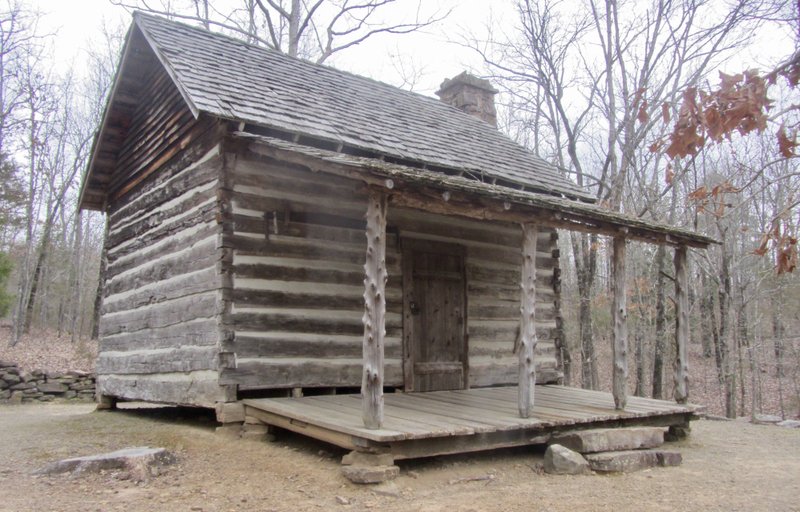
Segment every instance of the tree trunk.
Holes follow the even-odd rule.
[[[778,391],[779,405],[782,419],[786,419],[784,397],[783,380],[785,376],[783,360],[785,351],[784,344],[784,339],[785,333],[780,304],[776,297],[777,294],[773,294],[770,301],[774,355],[775,357],[776,374],[778,381]]]
[[[635,333],[635,360],[636,364],[635,373],[635,388],[634,392],[635,396],[644,397],[645,395],[644,387],[645,383],[645,370],[644,366],[645,362],[644,353],[644,338],[641,327],[637,327]]]
[[[774,353],[776,365],[776,374],[779,378],[785,376],[783,362],[785,349],[784,344],[785,332],[785,328],[782,317],[782,306],[780,301],[777,297],[778,294],[773,294],[770,301],[771,305],[771,313]]]
[[[666,250],[663,245],[659,245],[655,255],[657,265],[656,288],[656,306],[655,329],[654,338],[655,338],[653,362],[652,389],[652,397],[658,399],[663,399],[663,389],[664,359],[666,347],[666,316],[665,293],[666,280],[664,276],[666,268]]]
[[[559,262],[560,258],[555,258],[554,261],[553,277],[554,305],[556,313],[556,328],[555,339],[557,360],[560,367],[563,371],[563,385],[567,386],[571,386],[572,359],[568,344],[566,339],[564,325],[562,295],[561,268]],[[556,238],[558,233],[553,233]]]
[[[82,310],[81,303],[81,286],[83,274],[82,270],[83,266],[82,249],[81,245],[83,241],[83,218],[81,209],[77,208],[75,219],[75,234],[73,246],[73,262],[71,270],[72,274],[70,282],[71,290],[70,311],[69,315],[71,342],[74,343],[80,336],[79,327],[79,319]]]
[[[297,57],[299,48],[299,40],[300,36],[299,32],[301,13],[301,0],[291,0],[291,6],[289,22],[289,37],[288,54],[293,57]]]
[[[730,252],[729,244],[725,242],[725,234],[723,231],[722,262],[720,269],[719,307],[720,311],[719,339],[720,355],[722,370],[722,379],[726,417],[735,419],[737,410],[735,360],[731,353],[733,338],[731,312],[731,297]]]
[[[748,337],[749,335],[747,323],[746,306],[743,295],[744,291],[741,287],[738,294],[739,304],[736,321],[737,325],[737,332],[736,336],[737,344],[738,377],[740,394],[739,398],[740,416],[744,416],[746,412],[746,382],[744,374],[744,353],[745,349],[749,352],[750,343]],[[749,361],[752,363],[752,356]]]
[[[591,303],[593,283],[596,271],[597,235],[573,235],[572,239],[576,270],[579,295],[579,325],[581,348],[581,386],[585,389],[598,389],[599,385],[594,345],[594,338]]]
[[[701,276],[701,293],[699,302],[700,316],[700,329],[702,352],[703,358],[710,358],[715,354],[716,349],[714,330],[715,320],[713,296],[711,291],[708,286],[708,280],[703,272]]]
[[[99,323],[103,300],[108,261],[108,257],[107,253],[108,247],[109,226],[108,219],[106,218],[103,241],[103,249],[101,255],[97,286],[95,294],[91,330],[91,339],[99,339]]]
[[[48,253],[49,241],[49,223],[45,229],[31,280],[30,290],[25,300],[22,317],[18,319],[22,325],[22,334],[29,334],[32,323],[34,309],[39,288],[44,265]]]

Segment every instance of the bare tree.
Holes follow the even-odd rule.
[[[111,81],[119,47],[107,41],[104,55],[115,54],[100,66],[93,60],[96,69],[88,78],[69,73],[62,77],[46,64],[52,35],[38,36],[35,30],[36,17],[18,15],[21,25],[14,28],[21,34],[25,34],[27,46],[19,45],[14,66],[4,68],[8,73],[3,83],[13,92],[17,105],[14,110],[6,106],[4,111],[9,112],[4,128],[5,144],[14,149],[21,162],[24,190],[13,194],[13,173],[9,174],[8,190],[4,185],[3,200],[10,194],[24,202],[24,221],[18,228],[5,223],[3,236],[16,255],[17,280],[11,344],[15,344],[36,323],[48,325],[55,321],[60,328],[69,325],[74,337],[80,326],[79,317],[85,316],[81,308],[85,303],[82,292],[87,287],[79,280],[90,264],[99,261],[92,253],[98,246],[88,234],[97,232],[76,213],[79,175],[86,167],[91,141],[103,108],[104,97]],[[90,216],[88,222],[96,222],[95,217]]]
[[[144,0],[131,2],[124,0],[110,0],[114,4],[133,10],[140,10],[184,20],[198,22],[207,28],[216,28],[233,33],[255,44],[262,44],[292,56],[323,63],[336,53],[358,45],[378,35],[392,35],[413,33],[437,23],[449,15],[449,11],[425,11],[422,0],[239,0],[228,3],[223,12],[221,7],[214,7],[206,0],[192,0],[188,4],[163,1],[157,4]]]
[[[75,87],[74,80],[70,74],[56,86],[45,86],[31,94],[31,163],[30,174],[43,185],[38,195],[43,199],[42,228],[32,262],[29,278],[20,281],[28,286],[21,286],[14,322],[14,337],[11,344],[16,343],[20,335],[29,332],[33,321],[33,311],[42,286],[42,280],[51,245],[53,231],[57,219],[67,205],[68,192],[76,186],[76,179],[86,164],[94,128],[79,121],[80,112],[76,111],[76,103],[73,98]],[[29,221],[29,227],[34,224],[36,217],[32,215]],[[30,200],[37,200],[37,194],[32,192]],[[41,97],[43,102],[37,104],[36,99]]]
[[[746,40],[748,32],[741,30],[745,23],[753,23],[759,4],[740,0],[727,6],[729,10],[719,13],[719,3],[708,0],[677,2],[658,0],[636,2],[636,9],[625,8],[613,0],[588,0],[577,5],[556,0],[545,1],[519,0],[516,5],[520,24],[512,34],[492,32],[483,42],[473,37],[467,44],[481,54],[492,77],[504,83],[518,104],[528,100],[529,109],[548,124],[547,136],[556,142],[550,157],[581,185],[594,191],[599,202],[615,210],[628,210],[660,219],[666,212],[657,207],[681,175],[670,176],[666,187],[659,186],[661,158],[646,151],[649,142],[663,134],[663,124],[659,119],[673,115],[682,90],[703,78],[715,64]],[[582,380],[585,387],[597,387],[592,302],[600,245],[595,237],[573,236],[573,259],[578,279],[580,342],[583,363]],[[663,374],[663,357],[653,365],[656,378]],[[661,301],[659,328],[666,322],[666,309]],[[658,283],[657,297],[665,297],[663,277]]]
[[[0,154],[8,154],[6,140],[12,131],[20,129],[25,120],[20,114],[24,107],[26,91],[23,76],[28,59],[36,56],[42,37],[36,31],[39,15],[23,7],[19,1],[6,0],[0,10]]]

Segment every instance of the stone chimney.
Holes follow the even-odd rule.
[[[497,123],[496,111],[493,98],[497,91],[488,80],[478,78],[465,71],[451,79],[445,79],[442,83],[439,90],[435,93],[442,101],[484,121],[495,127]]]

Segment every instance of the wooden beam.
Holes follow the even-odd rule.
[[[613,301],[612,306],[613,330],[613,395],[616,409],[621,410],[625,408],[627,400],[627,392],[626,388],[627,374],[627,317],[626,294],[626,275],[625,266],[626,238],[619,236],[613,239],[612,271],[613,275]]]
[[[388,277],[386,263],[386,228],[387,198],[385,194],[378,190],[370,188],[366,216],[366,231],[367,243],[364,286],[365,311],[363,318],[364,331],[363,346],[362,406],[364,426],[370,429],[378,429],[382,427],[384,402],[383,393],[384,338],[386,333],[385,319],[386,313],[385,288]]]
[[[539,229],[537,224],[523,223],[522,228],[523,233],[522,248],[521,289],[521,301],[520,310],[521,314],[520,327],[519,364],[518,403],[520,417],[529,418],[534,406],[534,394],[536,379],[534,355],[537,342],[535,323],[536,269],[536,254]]]
[[[701,248],[717,242],[710,238],[683,230],[663,225],[655,225],[644,220],[621,215],[594,205],[490,185],[436,172],[388,164],[378,165],[321,150],[294,146],[289,143],[239,133],[238,136],[256,141],[248,147],[253,153],[301,165],[310,169],[362,181],[378,187],[387,187],[387,180],[392,180],[392,204],[427,211],[476,219],[520,223],[535,222],[540,225],[575,231],[617,236],[621,227],[628,228],[627,238],[651,243],[680,244]],[[449,191],[448,201],[443,200],[443,191]]]
[[[678,403],[685,404],[688,399],[688,367],[687,344],[689,336],[689,315],[687,271],[687,248],[684,244],[676,248],[674,255],[675,278],[676,314],[676,331],[675,335],[676,345],[676,361],[674,375],[674,398]]]

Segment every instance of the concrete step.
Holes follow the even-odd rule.
[[[624,428],[595,429],[570,432],[555,436],[551,439],[550,444],[559,444],[574,451],[584,454],[613,451],[645,449],[660,447],[664,442],[664,429],[659,427],[628,427]]]
[[[657,466],[677,466],[681,464],[682,458],[680,452],[655,450],[626,450],[624,451],[614,451],[588,454],[584,455],[591,469],[598,472],[618,472],[627,473],[641,470]]]

